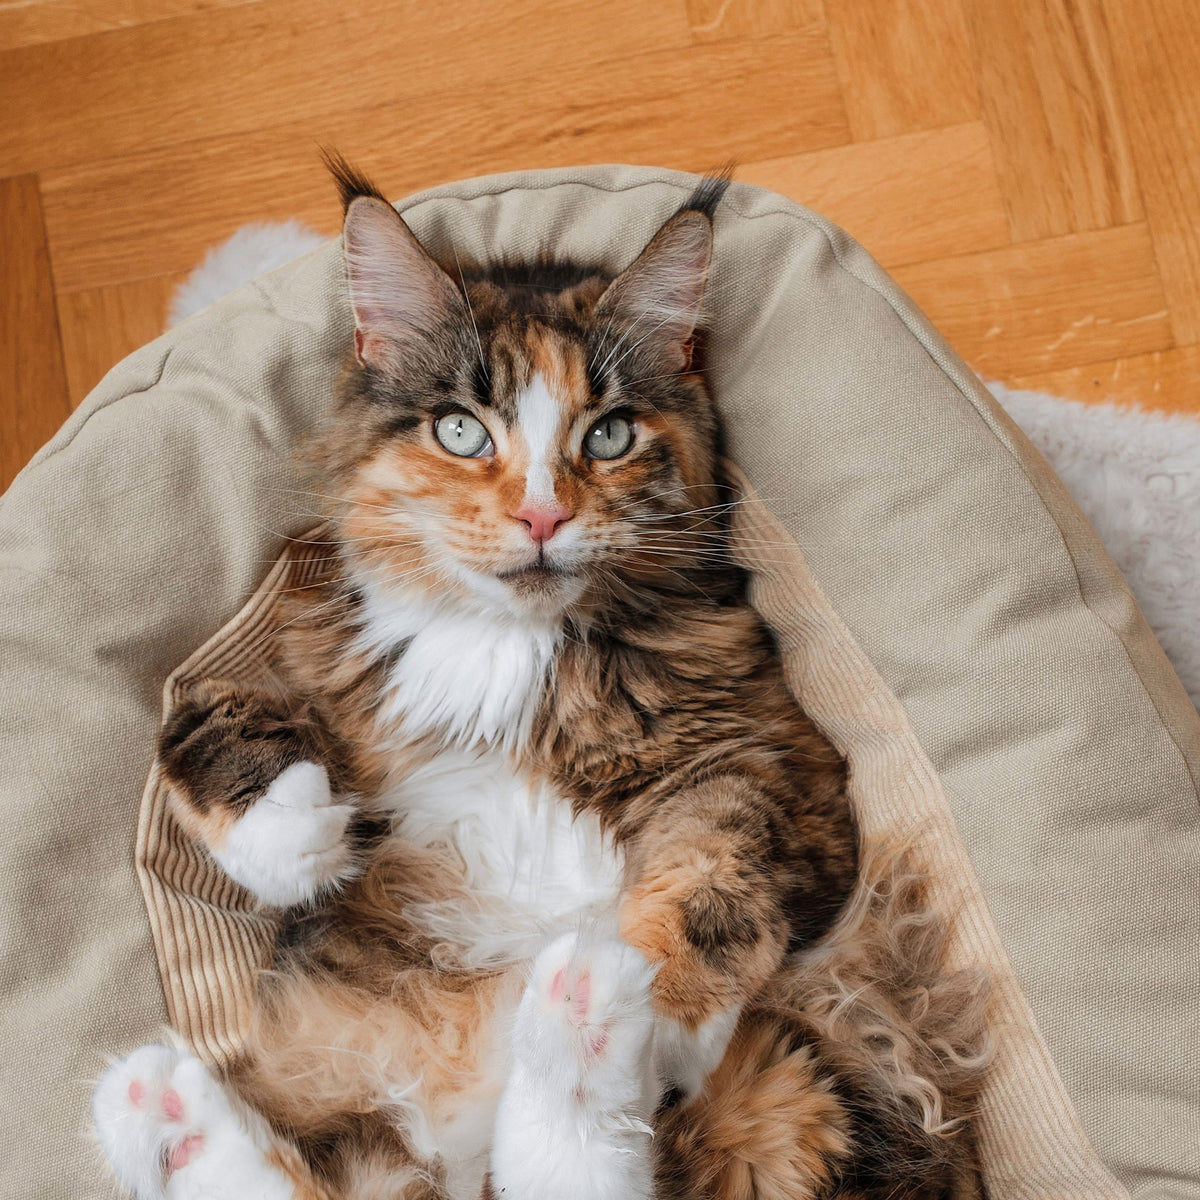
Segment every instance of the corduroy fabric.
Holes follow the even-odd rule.
[[[990,1015],[995,1056],[976,1122],[982,1179],[988,1196],[1016,1200],[1072,1196],[1111,1200],[1127,1195],[1090,1147],[1008,958],[937,775],[900,706],[840,620],[785,530],[742,478],[743,505],[737,512],[738,557],[752,572],[752,600],[777,634],[789,687],[847,759],[851,769],[851,793],[864,838],[876,843],[911,845],[914,858],[930,876],[933,906],[954,917],[953,966],[983,968],[992,983],[993,999]]]
[[[827,222],[771,193],[735,185],[719,215],[712,286],[714,387],[729,424],[731,453],[799,551],[784,547],[762,560],[756,595],[785,640],[792,683],[855,761],[874,821],[933,828],[934,861],[961,917],[961,953],[1012,965],[1000,995],[1011,1040],[995,1084],[996,1106],[1025,1120],[985,1126],[995,1195],[1200,1197],[1200,1118],[1195,1091],[1195,996],[1200,994],[1200,812],[1194,780],[1200,753],[1200,722],[1100,545],[1046,467],[908,301],[863,251]],[[291,454],[326,411],[351,330],[335,244],[243,290],[126,360],[103,382],[0,502],[0,694],[6,700],[0,774],[8,837],[0,850],[0,910],[15,924],[0,977],[0,1052],[5,1058],[0,1193],[36,1197],[111,1195],[77,1134],[86,1124],[87,1082],[113,1053],[154,1035],[167,1012],[186,1022],[210,1059],[230,1051],[263,928],[233,892],[194,897],[203,862],[139,807],[166,678],[246,603],[277,553],[280,535],[304,527]],[[460,254],[525,256],[550,248],[624,265],[692,186],[691,176],[607,166],[469,181],[409,199],[402,209],[432,249],[454,243]],[[136,842],[142,861],[177,860],[161,879],[142,874],[155,921],[147,922],[132,856]],[[155,973],[156,950],[166,966],[166,1006]]]

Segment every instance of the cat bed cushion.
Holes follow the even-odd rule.
[[[711,373],[747,498],[738,518],[756,601],[778,632],[791,686],[849,757],[867,831],[914,838],[958,924],[955,958],[984,965],[995,976],[997,1063],[978,1127],[985,1182],[992,1197],[1200,1197],[1200,1106],[1195,1079],[1196,998],[1200,993],[1199,719],[1108,557],[1049,469],[902,293],[858,246],[830,223],[770,192],[735,184],[716,218]],[[221,891],[169,819],[151,765],[164,695],[191,671],[236,668],[270,621],[271,589],[254,594],[287,535],[313,520],[290,455],[328,407],[352,329],[336,242],[247,287],[150,344],[115,368],[0,501],[0,776],[5,834],[0,841],[0,1007],[1,1194],[38,1198],[113,1194],[86,1139],[88,1093],[106,1057],[157,1036],[168,1019],[211,1061],[231,1054],[269,923],[230,888]],[[439,188],[404,201],[405,218],[433,251],[453,245],[464,258],[557,251],[624,266],[692,187],[695,178],[652,169],[604,167],[492,177]],[[293,586],[295,565],[277,570],[271,586]]]

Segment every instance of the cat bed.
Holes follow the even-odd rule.
[[[757,604],[778,633],[790,685],[852,762],[854,795],[867,833],[908,838],[934,874],[936,899],[956,920],[956,961],[983,965],[995,978],[997,1063],[977,1122],[984,1180],[990,1197],[1200,1197],[1194,1018],[1200,987],[1199,719],[1114,567],[1052,473],[905,296],[844,232],[771,192],[735,184],[716,218],[711,375],[744,485],[738,525]],[[86,1139],[88,1093],[106,1058],[157,1036],[168,1020],[211,1062],[235,1048],[251,977],[270,938],[269,920],[212,875],[169,818],[151,760],[165,696],[193,671],[253,669],[254,647],[271,625],[274,589],[302,582],[304,562],[286,561],[268,575],[284,536],[312,524],[291,451],[327,408],[352,329],[336,243],[327,245],[187,321],[116,367],[0,501],[0,690],[7,708],[0,757],[5,835],[0,841],[0,913],[8,933],[0,983],[2,1194],[34,1197],[112,1195]],[[489,177],[421,193],[402,204],[406,219],[430,248],[454,245],[462,255],[530,256],[545,248],[624,265],[694,185],[694,177],[643,168],[601,167]]]

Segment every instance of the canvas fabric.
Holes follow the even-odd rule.
[[[756,602],[778,633],[790,685],[852,762],[855,798],[868,833],[913,837],[956,924],[955,959],[985,966],[995,977],[998,1059],[978,1125],[988,1194],[998,1197],[1200,1197],[1197,999],[1200,994],[1199,720],[1107,555],[1047,467],[908,300],[861,249],[828,222],[772,193],[736,184],[719,212],[712,284],[712,379],[748,499],[738,514]],[[86,1139],[88,1090],[106,1059],[158,1034],[168,1017],[211,1062],[233,1052],[272,923],[190,846],[171,819],[151,759],[164,699],[195,671],[252,672],[277,589],[310,567],[295,558],[271,567],[284,537],[312,523],[292,454],[326,412],[352,331],[336,243],[237,292],[119,364],[0,500],[0,795],[6,835],[0,842],[0,1195],[74,1198],[114,1194]],[[695,183],[692,177],[643,168],[603,167],[468,180],[411,198],[400,207],[425,243],[479,258],[554,250],[624,266]]]

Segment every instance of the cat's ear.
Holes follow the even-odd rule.
[[[639,353],[650,354],[663,372],[679,373],[691,367],[692,340],[700,314],[705,282],[711,257],[713,237],[711,217],[704,211],[686,208],[666,222],[635,261],[611,283],[597,304],[596,319],[608,328],[615,324],[627,326],[629,345],[638,344]]]
[[[420,244],[400,215],[381,196],[359,194],[348,200],[343,227],[343,243],[349,292],[356,325],[355,345],[358,362],[396,371],[408,353],[419,351],[446,322],[464,315],[462,295],[450,278]]]

